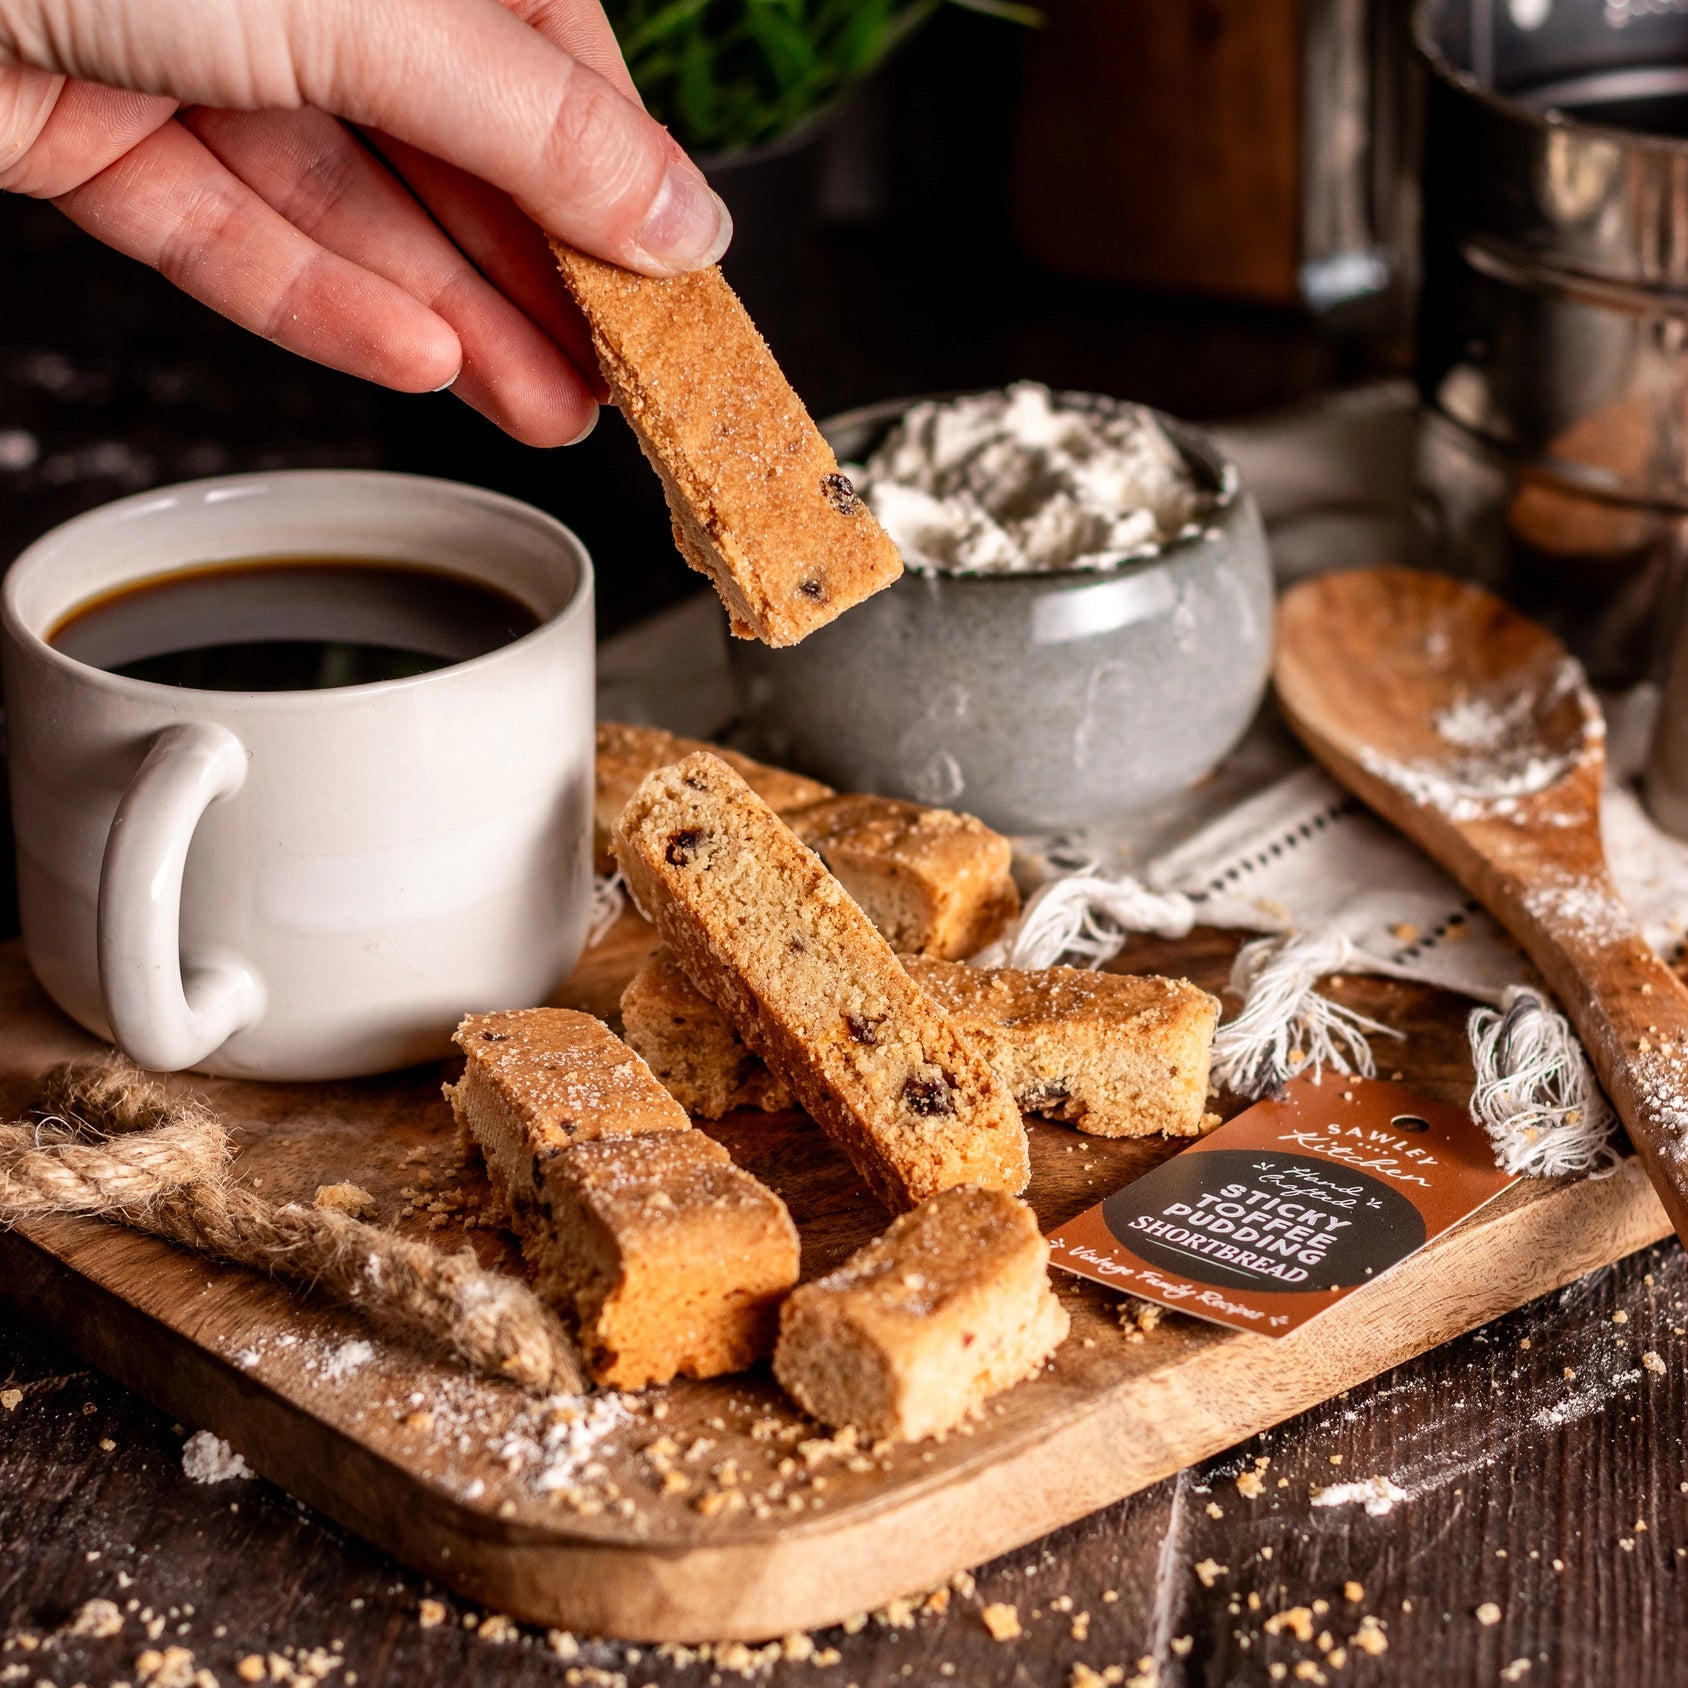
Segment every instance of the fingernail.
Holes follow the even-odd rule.
[[[435,393],[443,392],[453,387],[462,374],[462,364],[446,382],[430,391]]]
[[[657,268],[677,273],[705,267],[718,261],[729,245],[734,227],[728,209],[692,165],[678,161],[670,162],[653,205],[636,237],[637,244]]]
[[[566,443],[567,447],[580,444],[592,435],[598,423],[600,411],[595,405],[585,426],[579,433]]]

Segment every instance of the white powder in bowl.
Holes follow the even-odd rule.
[[[1156,554],[1167,542],[1198,529],[1215,499],[1199,486],[1178,449],[1147,410],[1127,404],[1111,410],[1062,407],[1044,385],[1021,381],[1001,391],[913,406],[864,464],[847,471],[913,571],[928,573],[1016,573],[1098,568]]]

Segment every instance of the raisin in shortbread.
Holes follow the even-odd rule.
[[[784,1080],[808,1112],[836,1139],[874,1192],[894,1210],[904,1210],[948,1186],[969,1181],[1018,1193],[1030,1177],[1025,1131],[1010,1093],[944,1012],[917,987],[873,926],[818,859],[730,768],[713,756],[698,753],[647,778],[619,817],[616,856],[636,903],[662,934],[693,983],[729,1015],[742,1038]]]
[[[1048,1284],[1048,1248],[1031,1208],[999,1191],[960,1186],[942,1192],[896,1220],[884,1235],[860,1249],[841,1268],[792,1292],[782,1309],[774,1365],[776,1378],[798,1404],[829,1426],[853,1426],[866,1437],[915,1440],[952,1428],[989,1397],[1032,1375],[1066,1336],[1070,1320]]]

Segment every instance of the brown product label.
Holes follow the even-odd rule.
[[[1255,1104],[1204,1139],[1050,1233],[1051,1264],[1170,1308],[1233,1327],[1280,1337],[1373,1280],[1481,1207],[1516,1180],[1496,1166],[1486,1137],[1465,1111],[1391,1083],[1326,1075],[1321,1084],[1308,1077],[1289,1083],[1282,1098]]]

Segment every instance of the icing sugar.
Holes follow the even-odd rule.
[[[1078,568],[1100,569],[1130,558],[1153,556],[1169,541],[1198,529],[1212,507],[1212,495],[1200,488],[1180,452],[1148,411],[1129,405],[1112,414],[1062,406],[1044,385],[1021,381],[999,392],[914,406],[863,466],[846,471],[900,549],[907,567],[925,573],[1019,573]]]

